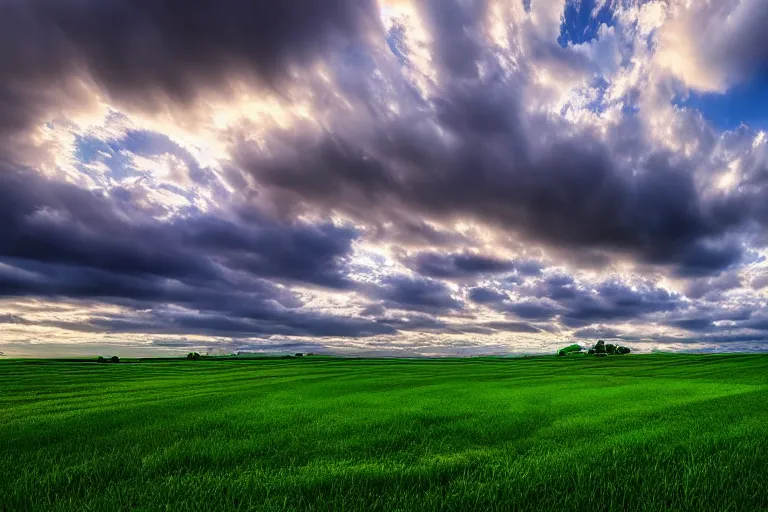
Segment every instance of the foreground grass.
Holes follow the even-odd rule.
[[[438,360],[341,360],[337,359],[154,361],[114,365],[53,361],[0,361],[0,510],[409,510],[692,510],[743,511],[768,509],[768,357],[759,355],[635,355],[623,357]]]

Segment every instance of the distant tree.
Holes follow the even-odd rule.
[[[186,356],[187,360],[199,360],[201,359],[201,355],[199,353],[195,352],[191,352]]]
[[[621,346],[617,346],[616,349],[616,353],[622,355],[629,354],[631,351],[631,349],[627,347]]]
[[[105,358],[103,356],[99,356],[97,359],[97,363],[105,363],[107,362]]]
[[[113,356],[110,358],[110,362],[113,363],[119,363],[120,361],[119,357],[117,356]]]
[[[616,354],[616,345],[612,344],[606,344],[605,346],[606,352],[607,354],[612,355]]]
[[[573,344],[559,350],[557,354],[559,356],[564,356],[573,353],[577,353],[582,351],[583,349],[584,348],[577,344]]]
[[[606,353],[606,349],[605,342],[602,340],[598,340],[598,341],[594,348],[597,354],[604,354]]]
[[[596,354],[596,350],[593,348],[591,348],[588,350],[588,354],[592,355]]]
[[[296,352],[295,357],[303,357],[304,355],[304,353],[297,353]]]

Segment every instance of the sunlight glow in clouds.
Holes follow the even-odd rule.
[[[738,95],[739,85],[766,78],[768,4],[758,0],[701,1],[662,0],[339,0],[253,5],[225,1],[131,0],[61,2],[11,0],[0,25],[0,211],[4,220],[0,237],[0,348],[7,355],[83,353],[82,344],[132,352],[210,350],[298,351],[393,355],[454,355],[547,352],[570,340],[617,339],[637,350],[763,350],[768,339],[766,242],[768,233],[768,157],[765,132],[745,124],[726,132],[681,99],[694,94]]]

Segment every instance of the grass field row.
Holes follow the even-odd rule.
[[[763,355],[674,355],[652,354],[601,359],[541,357],[422,360],[305,358],[301,359],[160,360],[101,365],[89,361],[0,361],[0,509],[7,510],[536,510],[698,510],[739,511],[768,509],[768,357]]]

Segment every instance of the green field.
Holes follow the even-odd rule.
[[[331,358],[161,360],[108,364],[71,361],[0,361],[0,510],[174,510],[472,510],[706,510],[729,511],[768,510],[768,355],[674,355],[654,354],[604,358],[578,357],[487,358],[436,360],[335,359]]]

